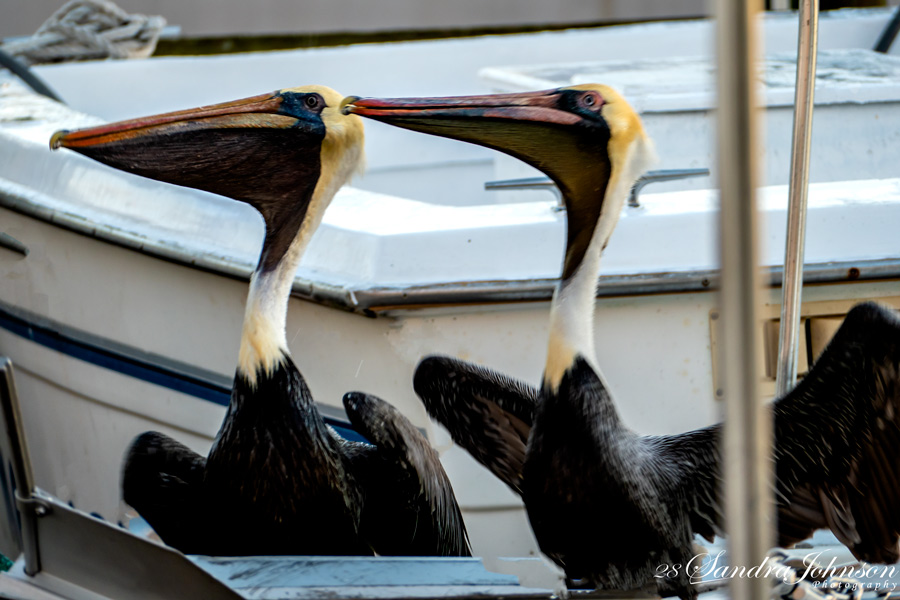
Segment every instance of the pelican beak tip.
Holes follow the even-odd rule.
[[[51,137],[50,142],[50,150],[56,150],[64,145],[63,138],[71,132],[65,129],[56,131]]]
[[[340,106],[340,110],[341,114],[346,115],[350,115],[353,111],[353,103],[359,100],[361,98],[358,96],[348,96],[343,99]]]

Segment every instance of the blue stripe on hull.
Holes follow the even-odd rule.
[[[212,381],[173,369],[148,359],[135,357],[104,347],[99,344],[77,339],[45,324],[36,323],[0,307],[0,328],[45,347],[74,358],[156,385],[223,406],[229,406],[231,389]],[[354,431],[348,422],[324,415],[325,422],[333,427],[345,438],[352,441],[367,441]]]

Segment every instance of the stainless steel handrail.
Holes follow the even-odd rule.
[[[710,170],[706,168],[686,168],[682,169],[665,169],[648,171],[638,178],[631,190],[628,201],[629,207],[640,207],[638,197],[643,187],[650,184],[710,175]],[[558,201],[558,206],[554,210],[564,210],[561,192],[549,177],[539,176],[526,178],[490,181],[485,183],[485,191],[531,190],[546,190],[554,193]]]
[[[638,196],[643,188],[648,184],[705,176],[709,176],[710,172],[709,168],[686,168],[684,169],[674,169],[654,170],[648,171],[638,178],[633,187],[629,196],[628,205],[631,207],[639,207]]]
[[[565,210],[562,194],[554,181],[548,177],[542,176],[536,176],[536,177],[520,178],[504,180],[486,181],[483,188],[487,191],[535,190],[543,190],[551,192],[555,197],[558,203],[552,208],[556,211],[561,211]]]
[[[817,49],[818,0],[802,0],[800,8],[794,115],[785,254],[784,280],[780,321],[779,344],[776,383],[776,396],[782,396],[794,387],[797,375],[797,359],[801,301],[807,209],[810,147],[812,127]]]

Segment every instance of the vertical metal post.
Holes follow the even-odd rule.
[[[760,290],[757,245],[757,118],[758,113],[756,68],[758,64],[756,28],[761,6],[760,0],[716,0],[717,35],[718,139],[720,202],[721,277],[720,306],[722,331],[719,362],[724,389],[726,411],[723,438],[723,464],[726,524],[729,535],[729,560],[732,565],[748,568],[760,564],[772,544],[771,437],[771,415],[758,395],[757,336],[760,325],[756,316]],[[769,583],[763,578],[736,578],[731,579],[731,597],[735,600],[756,600],[769,596]]]
[[[41,570],[40,557],[37,539],[37,515],[31,501],[35,485],[14,381],[12,362],[6,357],[0,357],[0,421],[5,427],[6,445],[11,456],[4,456],[3,468],[10,468],[14,481],[14,494],[21,521],[20,533],[25,564],[24,569],[26,574],[33,575]]]
[[[808,190],[809,160],[814,99],[817,50],[818,0],[801,0],[799,23],[795,99],[785,254],[776,385],[776,396],[782,396],[794,386],[797,374],[797,355],[801,300]]]

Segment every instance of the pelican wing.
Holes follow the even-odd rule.
[[[720,454],[721,423],[704,428],[670,436],[647,436],[641,439],[654,456],[651,463],[654,467],[647,476],[661,478],[658,487],[667,491],[667,502],[679,504],[678,512],[688,515],[691,530],[712,542],[715,535],[721,535],[724,519],[721,501]]]
[[[376,447],[373,451],[356,452],[354,475],[366,484],[361,529],[376,552],[383,555],[424,555],[471,556],[466,528],[450,482],[441,464],[437,453],[428,443],[424,436],[412,423],[390,404],[372,395],[355,392],[344,395],[344,405],[351,424]]]
[[[889,310],[870,302],[854,308],[808,375],[789,393],[774,403],[776,483],[779,545],[788,546],[811,536],[815,530],[827,528],[860,559],[880,563],[897,563],[900,521],[900,427],[900,319]],[[683,434],[648,439],[668,468],[660,472],[675,473],[676,489],[686,490],[693,531],[707,537],[722,523],[719,499],[720,424]]]
[[[861,560],[894,564],[898,559],[898,535],[900,529],[900,405],[900,320],[894,312],[873,303],[864,303],[853,308],[831,342],[808,374],[793,391],[775,403],[776,469],[779,510],[779,542],[789,544],[808,537],[815,529],[827,527]]]
[[[125,455],[122,476],[122,491],[125,502],[137,510],[165,543],[187,553],[210,553],[214,543],[209,537],[212,532],[209,526],[213,518],[209,513],[215,508],[207,500],[203,481],[206,459],[170,437],[157,432],[147,432],[135,438]]]
[[[454,441],[517,493],[521,494],[522,472],[528,439],[536,408],[540,398],[539,390],[527,384],[508,377],[491,370],[448,357],[430,356],[420,361],[414,377],[414,387],[430,415],[446,428]]]

